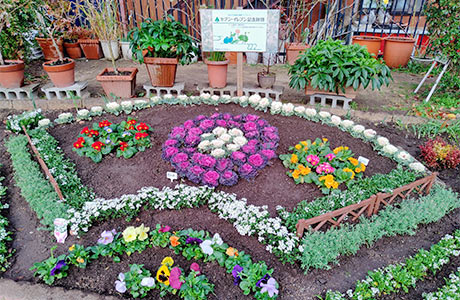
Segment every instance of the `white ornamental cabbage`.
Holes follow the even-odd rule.
[[[239,99],[240,104],[246,104],[248,101],[248,97],[246,96],[241,96]]]
[[[214,128],[212,132],[214,132],[212,133],[218,136],[222,136],[220,135],[227,133],[227,129],[223,127],[219,127],[221,126]]]
[[[49,126],[51,122],[50,119],[44,118],[46,119],[42,119],[38,121],[38,126],[41,127],[45,127]]]
[[[95,113],[99,113],[103,111],[103,108],[100,106],[95,106],[91,107],[91,112]]]
[[[389,144],[385,146],[384,145],[383,151],[388,154],[392,155],[396,153],[399,150],[396,147],[390,144]]]
[[[82,109],[77,111],[77,115],[81,117],[85,117],[89,115],[89,110],[85,109]]]
[[[225,142],[219,139],[214,139],[216,140],[211,141],[212,146],[215,148],[222,148],[224,146]]]
[[[240,146],[240,147],[245,145],[248,141],[247,140],[244,136],[238,136],[233,139],[233,141],[234,143]]]
[[[379,144],[382,148],[383,147],[389,144],[389,140],[387,138],[380,136],[377,139],[378,146]]]
[[[374,138],[376,135],[376,131],[372,129],[365,129],[363,133],[366,138],[369,139]]]
[[[412,159],[412,157],[409,153],[405,151],[402,151],[398,153],[397,157],[402,160],[404,161],[408,161]]]
[[[224,95],[223,95],[220,97],[224,100],[230,100],[231,98],[231,96],[226,94]]]
[[[212,95],[211,98],[211,100],[215,101],[213,102],[218,102],[220,98],[218,95]]]
[[[355,125],[352,129],[353,132],[358,133],[362,133],[365,129],[365,127],[361,125]]]
[[[177,97],[180,101],[184,101],[188,99],[188,96],[186,95],[180,95]]]
[[[72,118],[73,117],[72,113],[62,113],[58,115],[58,119],[63,120],[67,120]]]
[[[106,107],[111,110],[116,110],[120,109],[120,105],[116,102],[110,102],[106,104]]]
[[[271,105],[271,110],[274,112],[280,112],[283,105],[282,102],[278,101],[273,101]]]
[[[419,172],[425,172],[426,170],[425,166],[422,163],[418,162],[414,162],[410,164],[409,163],[409,167],[413,170]]]
[[[212,150],[210,154],[212,154],[210,155],[216,158],[219,158],[224,157],[226,153],[225,150],[224,150],[220,148],[215,148],[217,149]]]
[[[250,104],[255,106],[260,102],[261,98],[261,96],[257,94],[253,94],[255,95],[251,95],[248,99],[248,100]]]
[[[152,97],[150,98],[151,102],[155,104],[160,102],[161,101],[161,97],[157,96]]]
[[[267,98],[265,97],[261,99],[259,103],[259,107],[261,108],[265,108],[269,106],[270,102],[271,101]]]
[[[305,114],[310,117],[313,117],[317,115],[317,114],[316,110],[311,108],[307,108],[305,111]]]
[[[228,143],[232,140],[232,136],[230,134],[226,133],[225,133],[221,135],[220,135],[219,139],[226,143]]]
[[[240,146],[236,144],[227,144],[226,146],[229,151],[231,152],[238,151],[240,148]]]
[[[133,106],[133,105],[132,101],[123,101],[119,104],[121,104],[122,108],[129,108]]]
[[[293,112],[294,110],[294,105],[291,103],[287,103],[282,105],[282,111],[285,113],[289,114]]]
[[[208,140],[205,140],[201,141],[198,145],[198,149],[203,150],[207,150],[210,146],[210,141]]]
[[[203,139],[207,139],[214,138],[214,135],[211,133],[205,133],[200,136],[202,140]]]
[[[173,97],[173,95],[168,93],[169,94],[166,94],[162,97],[165,99],[172,99]]]
[[[340,124],[342,121],[340,117],[335,115],[331,116],[331,123],[335,125],[336,126],[340,125]]]
[[[351,120],[343,120],[341,124],[344,128],[349,128],[353,126],[354,124],[355,123]]]
[[[147,105],[147,101],[140,99],[139,100],[135,100],[134,103],[135,105],[142,106]]]
[[[318,113],[321,118],[326,119],[330,118],[331,116],[332,115],[328,112],[324,111],[321,111]]]
[[[243,136],[243,132],[239,129],[237,128],[233,128],[229,130],[228,133],[232,136],[236,137],[239,136]]]
[[[204,99],[208,99],[212,96],[208,93],[203,93],[199,96]]]
[[[303,106],[296,106],[294,109],[294,111],[298,114],[304,114],[305,112],[305,107]]]

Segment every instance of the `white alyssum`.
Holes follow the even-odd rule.
[[[383,152],[384,152],[391,155],[395,154],[398,150],[396,147],[390,144],[387,145],[383,147]]]
[[[375,130],[371,129],[367,129],[363,131],[363,134],[365,138],[370,139],[374,138],[376,135],[377,134]]]
[[[380,136],[377,138],[377,142],[379,146],[384,147],[389,144],[389,140],[385,137]]]
[[[341,126],[343,126],[345,128],[349,128],[353,126],[354,124],[355,123],[351,120],[343,120],[341,124]]]
[[[42,119],[38,121],[38,126],[41,127],[47,127],[49,126],[51,122],[50,119],[44,118],[46,119]]]
[[[352,131],[356,133],[362,133],[365,129],[365,127],[361,125],[355,125],[354,127],[353,125]]]
[[[342,121],[340,117],[335,115],[334,115],[332,116],[331,117],[331,123],[336,126],[339,126],[340,125]]]

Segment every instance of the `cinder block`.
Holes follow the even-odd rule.
[[[11,100],[3,99],[4,100],[0,100],[0,109],[12,109],[12,105]]]
[[[330,104],[332,108],[336,108],[340,101],[341,105],[342,103],[342,107],[345,111],[346,110],[350,109],[350,105],[349,105],[353,99],[342,96],[325,94],[313,94],[315,95],[310,95],[310,105],[316,105],[317,101],[319,101],[320,105],[323,106]]]
[[[258,94],[262,97],[267,97],[279,101],[280,97],[283,92],[284,88],[281,86],[275,86],[271,89],[264,89],[259,87],[255,85],[247,85],[243,87],[243,91],[244,95],[249,96],[256,94]],[[223,88],[213,88],[206,84],[207,85],[199,85],[196,89],[202,93],[208,93],[212,95],[219,95],[217,96],[229,95],[233,97],[237,96],[237,85],[228,85]]]
[[[90,96],[89,92],[83,90],[88,86],[88,82],[77,82],[73,85],[68,87],[59,88],[52,85],[52,83],[49,83],[40,89],[45,93],[47,99],[49,100],[57,98],[58,99],[70,99],[74,96],[80,98],[87,98]]]
[[[7,99],[11,100],[18,99],[32,99],[32,96],[35,100],[36,99],[38,98],[37,93],[38,84],[31,84],[19,88],[7,89],[9,88],[4,88],[0,86],[0,100]]]
[[[183,82],[178,82],[180,83],[175,83],[174,86],[170,87],[155,87],[151,85],[147,84],[143,85],[143,87],[146,91],[146,97],[149,98],[153,96],[160,96],[164,94],[166,94],[181,95],[184,89],[185,83]]]
[[[237,95],[237,89],[236,85],[227,85],[226,87],[222,88],[213,88],[206,84],[204,85],[202,84],[197,86],[197,90],[201,93],[200,94],[204,93],[208,93],[212,95],[219,95],[217,96],[229,95],[232,97],[236,97]]]

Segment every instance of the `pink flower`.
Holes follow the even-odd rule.
[[[180,281],[181,270],[177,267],[173,267],[175,268],[171,269],[169,280],[170,284],[171,287],[178,290],[180,289],[183,283],[183,282]]]
[[[190,269],[193,271],[197,272],[199,275],[201,272],[200,266],[196,263],[195,262],[191,264]]]
[[[259,168],[264,165],[265,161],[261,155],[259,154],[254,154],[249,157],[248,162],[253,166],[257,168]]]
[[[159,233],[163,233],[168,232],[172,229],[170,227],[166,225],[166,226],[161,227],[158,231]]]
[[[314,166],[318,164],[320,162],[320,158],[316,155],[308,155],[306,159],[308,162]]]
[[[216,159],[209,155],[206,155],[202,156],[199,162],[200,164],[201,165],[205,167],[212,168],[216,163]]]
[[[213,125],[214,127],[214,121],[209,119],[204,119],[206,120],[201,121],[199,127],[204,130],[206,130],[212,127]]]
[[[331,161],[336,157],[334,153],[330,153],[324,156],[327,158],[328,158],[329,161]]]
[[[199,166],[197,165],[194,166],[190,168],[190,172],[191,172],[195,175],[199,175],[203,173],[205,170]]]
[[[327,174],[330,173],[332,173],[336,170],[327,162],[325,162],[321,164],[316,168],[316,172],[319,174],[323,173],[323,172]]]
[[[180,127],[175,127],[172,129],[171,136],[172,137],[178,137],[183,138],[185,136],[185,132],[184,128]]]
[[[203,178],[203,182],[212,186],[217,186],[218,184],[218,180],[220,176],[219,175],[216,171],[209,171],[205,173],[204,172]]]
[[[167,158],[171,157],[180,151],[177,148],[173,147],[169,147],[165,149],[165,155]]]
[[[274,151],[270,149],[263,149],[265,150],[261,150],[260,153],[268,159],[266,160],[268,160],[274,157],[275,155],[275,151]]]
[[[195,127],[191,128],[190,128],[188,132],[188,134],[193,135],[200,135],[204,132],[199,128]]]
[[[245,131],[253,131],[257,130],[257,124],[253,122],[248,122],[244,123],[243,127]]]
[[[228,126],[227,125],[227,122],[224,120],[217,120],[215,121],[217,126],[224,127]]]
[[[173,139],[169,139],[165,141],[164,145],[165,147],[172,146],[176,145],[178,141]]]
[[[185,129],[189,129],[193,127],[194,126],[194,122],[192,120],[188,120],[186,121],[185,121],[183,125]]]
[[[260,117],[256,115],[249,114],[247,115],[246,116],[245,120],[249,122],[258,120]]]
[[[177,153],[172,159],[172,162],[175,163],[179,164],[180,163],[184,162],[188,160],[188,155],[185,153],[179,152],[181,153]]]

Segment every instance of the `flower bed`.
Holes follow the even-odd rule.
[[[437,291],[429,293],[423,293],[423,300],[430,300],[457,299],[460,294],[460,266],[456,272],[449,275],[449,278],[445,279],[446,283],[444,286],[440,287]]]
[[[115,150],[118,157],[130,158],[138,152],[142,151],[151,146],[149,135],[150,126],[142,122],[138,123],[136,119],[129,118],[119,124],[114,124],[107,120],[97,123],[93,123],[92,128],[84,127],[78,136],[77,140],[73,145],[73,149],[79,156],[86,156],[90,158],[96,163],[102,161],[103,155],[107,155]]]
[[[7,217],[1,214],[0,215],[0,272],[4,272],[9,267],[9,263],[8,259],[12,256],[13,252],[9,250],[8,244],[12,241],[12,232],[8,231],[9,222]],[[3,177],[0,177],[0,212],[7,210],[9,206],[7,203],[3,203],[6,193],[7,188],[2,185]]]
[[[268,122],[256,115],[249,114],[243,115],[220,114],[216,113],[209,117],[201,115],[192,120],[186,121],[183,125],[173,128],[162,148],[163,158],[171,163],[181,177],[185,177],[195,183],[214,187],[220,184],[228,186],[236,185],[240,177],[249,180],[257,176],[258,171],[262,169],[267,165],[269,160],[275,157],[275,152],[279,142],[279,137],[277,128],[269,125]]]

